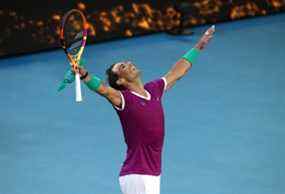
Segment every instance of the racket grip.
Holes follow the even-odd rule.
[[[80,81],[80,77],[79,73],[76,73],[75,76],[75,82],[76,96],[76,102],[81,102],[82,100],[81,85]]]

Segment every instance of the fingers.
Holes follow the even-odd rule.
[[[80,75],[84,75],[85,74],[87,70],[83,67],[78,65],[77,63],[74,63],[70,66],[73,68],[71,68],[74,73],[79,73]]]
[[[81,74],[81,73],[86,71],[84,68],[79,65],[77,60],[76,60],[70,55],[68,55],[68,57],[70,61],[71,69],[73,73],[77,73]]]
[[[77,64],[75,63],[70,63],[72,72],[74,73],[78,73],[79,72],[79,68]]]
[[[213,37],[213,35],[210,35],[206,37],[206,41],[207,39],[208,41],[212,39]]]
[[[72,60],[71,67],[72,67],[72,71],[75,73],[79,73],[79,67],[76,61],[74,60]]]
[[[202,39],[203,39],[205,43],[208,43],[213,37],[215,30],[215,25],[212,25],[205,33]]]
[[[200,49],[201,50],[208,44],[213,37],[215,31],[215,27],[214,25],[212,26],[206,31],[197,44],[196,47]]]
[[[78,65],[74,65],[73,68],[74,72],[79,73],[79,70]]]
[[[215,31],[215,25],[212,25],[205,33],[206,36],[213,35]]]
[[[203,46],[201,47],[205,47],[210,41],[213,37],[212,33],[211,35],[207,35],[203,36],[201,40],[200,40]]]

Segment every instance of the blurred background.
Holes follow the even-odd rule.
[[[58,37],[60,20],[64,13],[73,8],[81,9],[86,15],[91,27],[88,42],[96,42],[125,37],[130,37],[139,35],[165,31],[179,27],[182,22],[184,27],[191,27],[204,24],[235,20],[239,19],[276,13],[285,10],[285,4],[284,0],[159,0],[155,1],[147,0],[119,0],[94,1],[89,0],[83,1],[50,1],[44,0],[40,2],[34,0],[24,1],[9,0],[1,2],[0,13],[0,22],[1,26],[0,33],[0,57],[49,49],[58,48]]]

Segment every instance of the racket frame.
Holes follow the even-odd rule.
[[[81,87],[79,70],[78,65],[79,67],[78,63],[80,60],[84,50],[86,44],[87,38],[88,24],[86,18],[83,13],[79,10],[75,9],[71,9],[73,10],[68,11],[63,17],[61,25],[60,34],[60,42],[63,49],[69,61],[69,62],[75,73],[75,84],[76,102],[81,102],[82,100],[82,96]],[[67,46],[64,39],[64,26],[67,18],[74,12],[80,14],[82,21],[83,19],[83,24],[82,37],[81,46],[78,53],[74,56],[72,56],[69,52],[68,54]]]

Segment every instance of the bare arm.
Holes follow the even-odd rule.
[[[107,86],[103,83],[99,86],[99,87],[97,91],[95,91],[95,92],[104,97],[113,105],[117,107],[121,107],[122,102],[121,95],[119,91],[111,87]],[[83,68],[81,67],[79,71],[80,75],[82,76],[86,74],[88,72]],[[92,79],[90,75],[88,75],[83,81],[86,83]]]
[[[183,77],[191,68],[193,64],[185,59],[180,59],[175,63],[168,73],[164,76],[166,80],[167,84],[167,89],[171,88],[176,82],[177,81]],[[213,26],[206,31],[199,41],[195,46],[196,49],[200,50],[200,51],[204,49],[205,45],[206,46],[213,36],[214,30]]]

